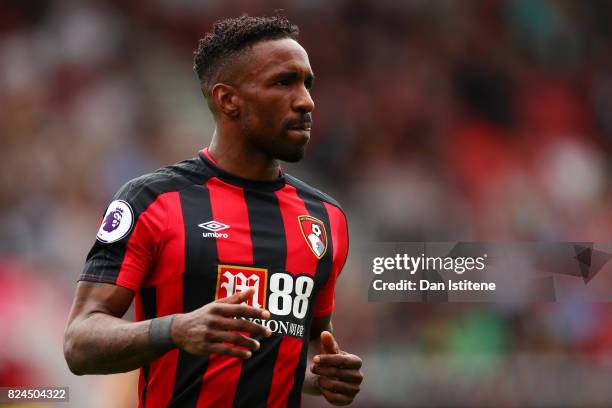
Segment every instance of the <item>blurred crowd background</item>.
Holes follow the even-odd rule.
[[[106,205],[125,180],[192,156],[210,140],[214,127],[191,66],[196,43],[217,19],[229,16],[271,14],[279,8],[301,28],[300,40],[308,52],[316,75],[314,129],[306,160],[286,170],[338,198],[349,215],[352,254],[338,285],[335,329],[342,348],[364,357],[366,381],[356,407],[450,406],[612,406],[612,306],[603,303],[524,304],[447,304],[369,303],[360,283],[370,275],[359,260],[360,249],[375,241],[612,241],[612,24],[612,3],[607,0],[572,1],[532,0],[287,1],[157,0],[6,0],[0,3],[0,142],[0,385],[70,385],[72,406],[119,406],[123,394],[131,403],[127,377],[73,377],[63,362],[61,340],[76,281]],[[316,399],[305,398],[304,406],[320,406]]]

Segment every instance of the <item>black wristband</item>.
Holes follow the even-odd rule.
[[[175,315],[170,315],[162,317],[151,319],[149,330],[149,344],[156,351],[164,353],[176,347],[171,337],[171,326]]]

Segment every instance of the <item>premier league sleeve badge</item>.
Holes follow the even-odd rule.
[[[97,240],[103,243],[112,243],[120,240],[128,234],[132,228],[134,219],[133,211],[130,205],[126,201],[120,200],[114,200],[108,207],[96,236]]]

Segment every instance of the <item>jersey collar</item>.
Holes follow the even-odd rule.
[[[214,176],[230,184],[252,190],[271,191],[275,191],[284,187],[286,181],[284,172],[279,168],[279,176],[276,180],[270,181],[256,181],[243,178],[230,173],[220,168],[215,160],[209,153],[208,148],[204,148],[199,152],[198,156],[208,170],[212,172]]]

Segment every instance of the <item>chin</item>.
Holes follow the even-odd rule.
[[[294,163],[299,161],[305,156],[305,149],[308,142],[307,138],[299,140],[294,140],[282,139],[259,141],[253,141],[251,145],[253,150],[265,153],[268,157],[285,162]]]
[[[293,147],[293,145],[291,149],[285,149],[281,152],[276,152],[278,153],[274,156],[278,159],[286,162],[293,163],[300,161],[304,157],[305,151],[305,145],[298,147]]]

